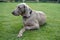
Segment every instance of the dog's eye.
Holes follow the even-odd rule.
[[[21,9],[19,6],[18,9]]]

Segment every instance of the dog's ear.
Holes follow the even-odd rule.
[[[31,14],[32,10],[31,9],[28,5],[24,5],[24,7],[25,13],[30,14]]]
[[[30,14],[33,12],[31,11],[33,10],[29,9],[30,10]]]
[[[25,6],[24,4],[24,8],[25,10]]]
[[[28,5],[24,5],[24,7],[25,11],[29,11],[30,9],[30,7]]]
[[[25,13],[25,5],[23,6],[24,10],[23,13]]]

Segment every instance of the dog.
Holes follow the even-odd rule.
[[[16,16],[17,16],[21,15],[23,19],[23,22],[24,26],[19,32],[18,36],[16,37],[21,37],[26,30],[37,29],[41,28],[40,27],[40,25],[42,25],[46,23],[46,17],[45,13],[41,11],[37,11],[33,10],[25,3],[21,3],[19,4],[18,4],[16,9],[11,13]]]

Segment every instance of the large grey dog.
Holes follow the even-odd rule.
[[[45,13],[41,11],[37,11],[33,10],[25,3],[21,3],[19,4],[18,4],[17,8],[11,13],[16,16],[22,15],[21,16],[23,17],[23,22],[24,26],[19,32],[18,36],[16,37],[21,37],[24,31],[34,29],[39,29],[40,27],[40,25],[42,25],[46,23],[46,17]]]

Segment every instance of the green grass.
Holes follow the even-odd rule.
[[[31,8],[35,10],[39,10],[40,12],[40,10],[45,12],[47,16],[47,25],[44,26],[39,29],[40,30],[28,31],[24,32],[23,37],[21,38],[17,38],[17,35],[19,31],[22,27],[23,26],[22,21],[22,17],[20,16],[13,16],[11,13],[16,7],[17,4],[20,4],[18,3],[0,3],[0,40],[60,40],[60,4],[54,3],[27,3]]]

